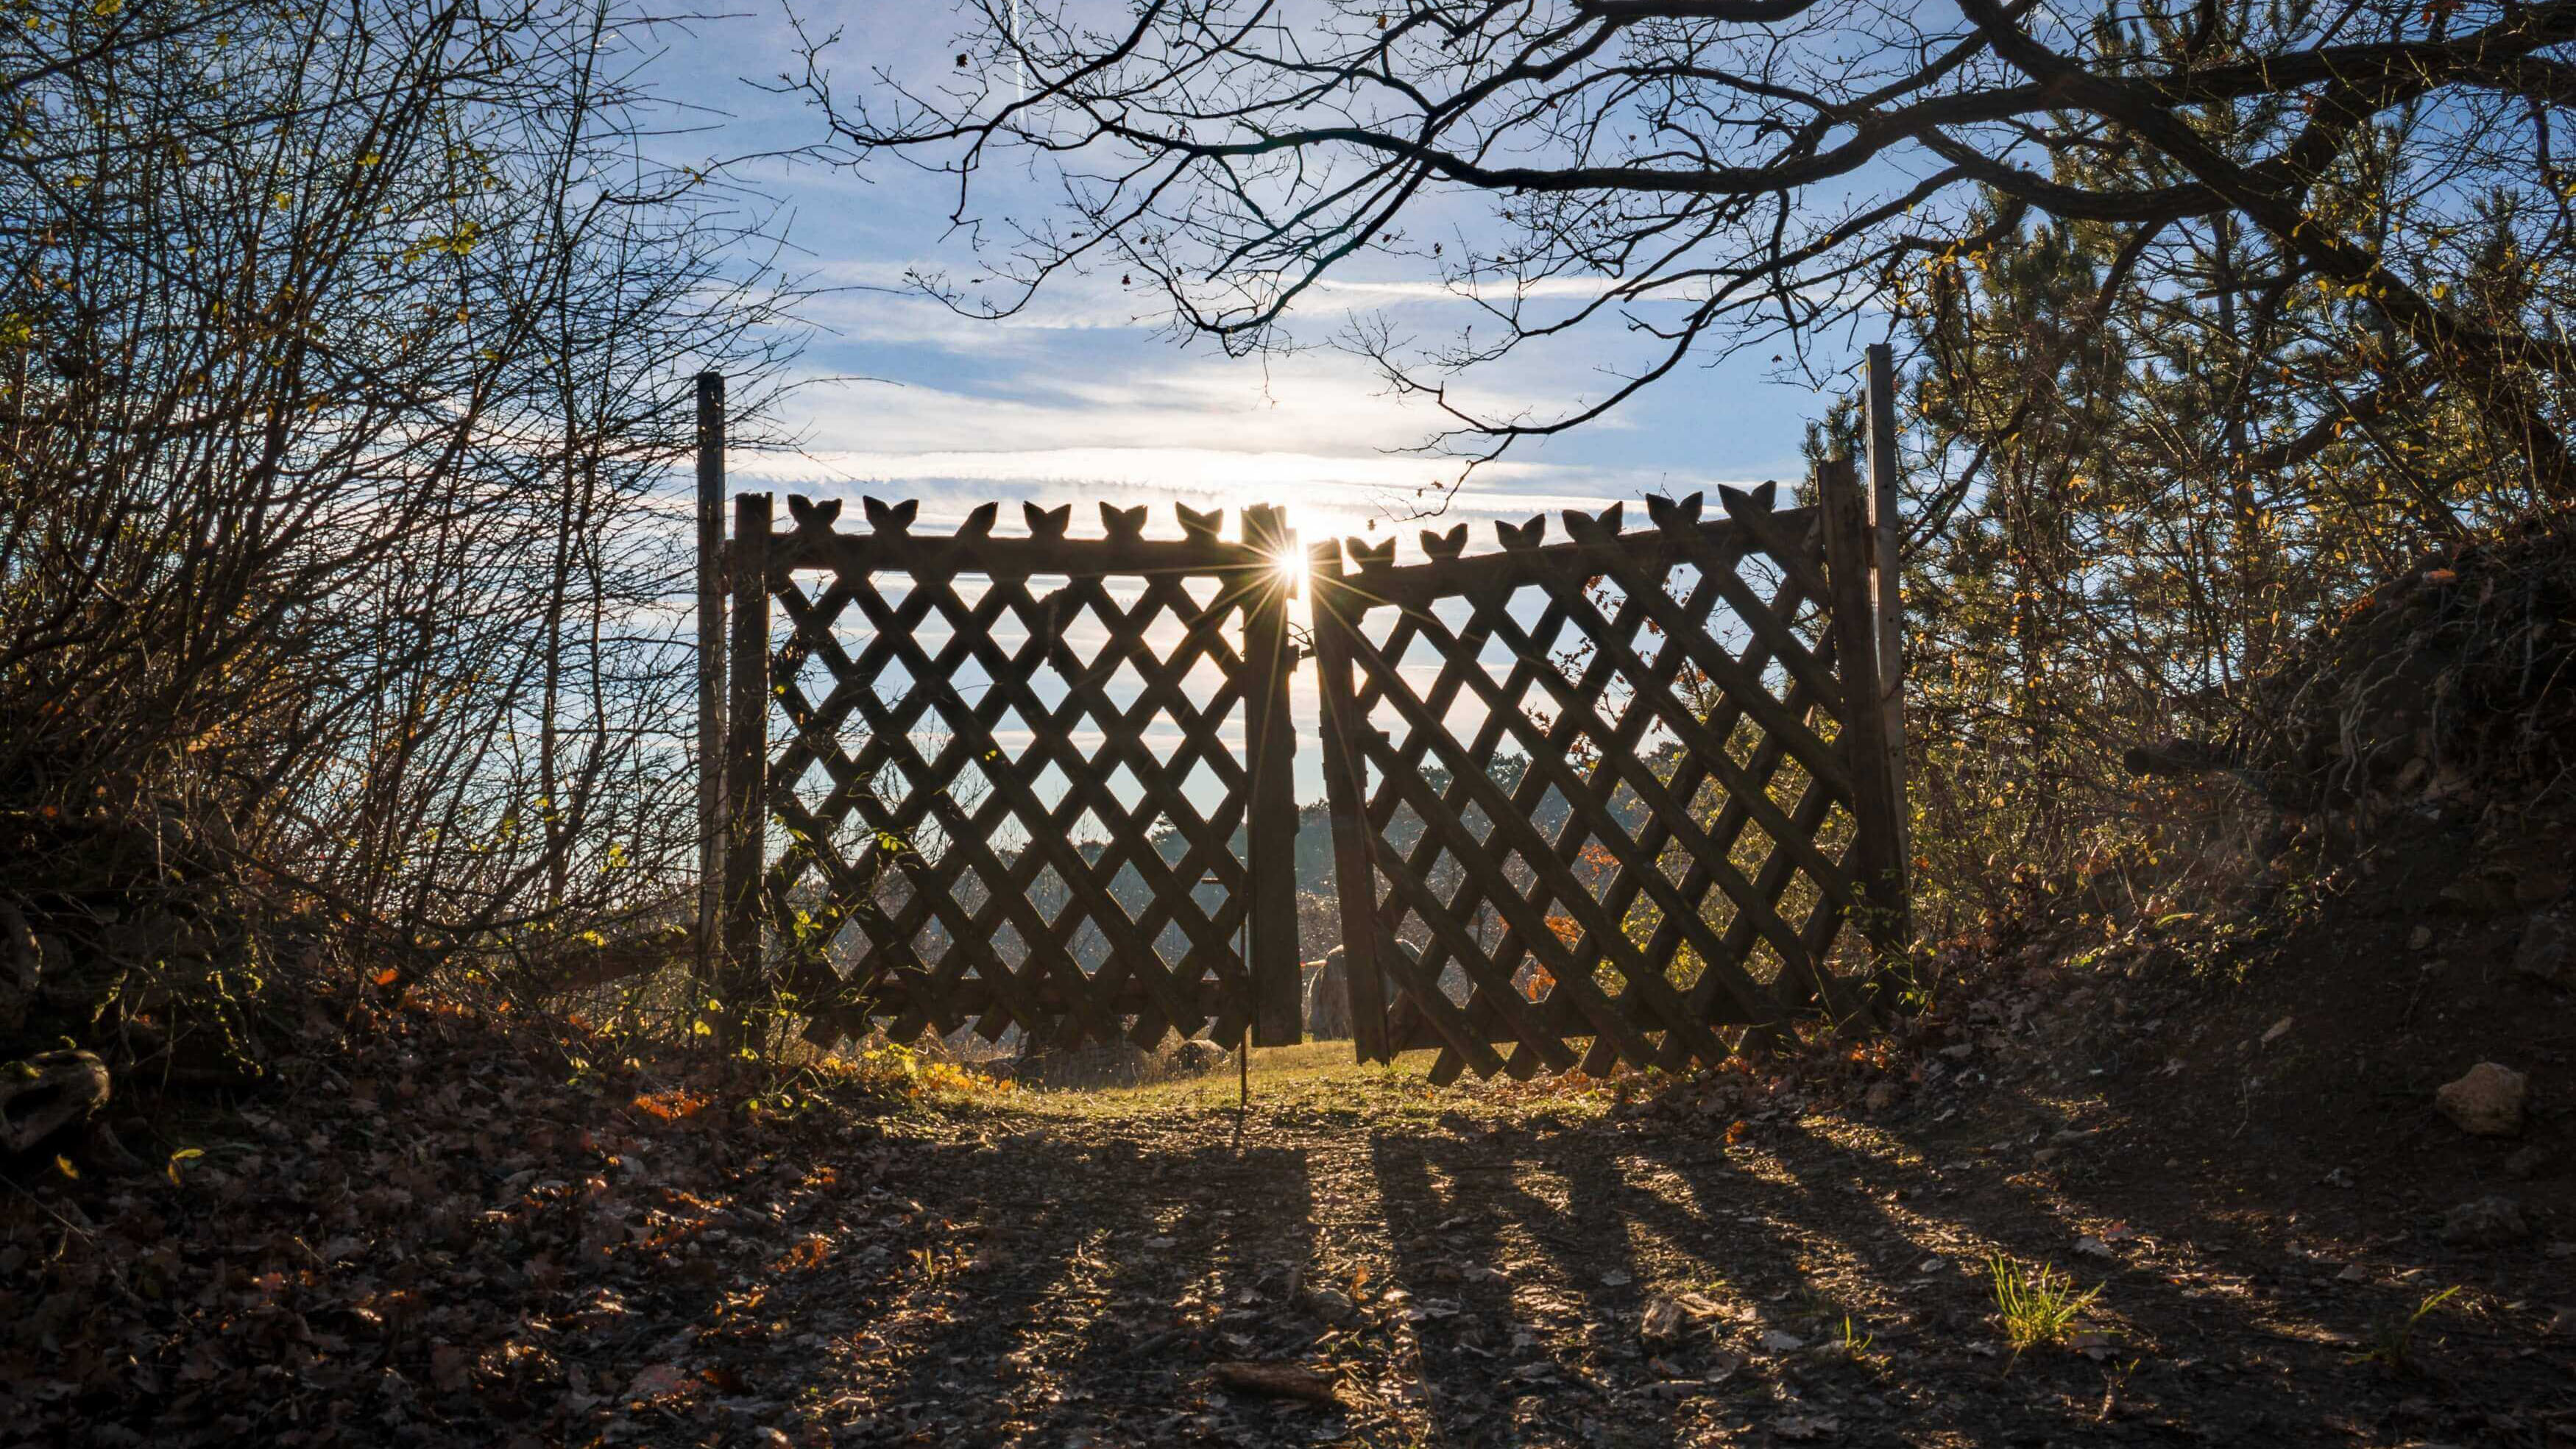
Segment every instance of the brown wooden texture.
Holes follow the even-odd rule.
[[[779,982],[820,1043],[882,1023],[896,1039],[969,1027],[994,1040],[1012,1029],[1055,1044],[1124,1035],[1145,1046],[1172,1032],[1274,1043],[1297,1040],[1292,766],[1281,520],[1259,510],[1241,542],[1220,537],[1221,515],[1180,511],[1180,538],[1146,538],[1144,509],[1100,508],[1103,537],[1070,537],[1070,511],[1023,508],[1027,534],[995,537],[996,506],[981,506],[953,534],[913,534],[914,505],[865,501],[867,532],[837,530],[838,503],[794,499],[794,527],[769,539],[768,590],[787,622],[773,661],[775,703],[790,733],[769,763],[767,805],[777,827],[761,884],[767,915],[781,933]]]
[[[1390,1060],[1383,975],[1378,964],[1376,883],[1365,818],[1364,751],[1357,740],[1365,720],[1333,708],[1334,701],[1354,699],[1356,690],[1347,643],[1358,623],[1347,611],[1360,604],[1359,596],[1345,586],[1341,547],[1329,542],[1311,550],[1309,571],[1319,689],[1326,704],[1322,744],[1322,763],[1336,874],[1337,904],[1345,956],[1344,977],[1356,1056],[1361,1062]]]
[[[1880,342],[1867,347],[1865,396],[1869,471],[1869,510],[1873,544],[1878,652],[1877,660],[1883,719],[1883,734],[1891,796],[1901,803],[1906,799],[1903,641],[1901,471],[1895,397],[1895,372],[1891,345]],[[1910,880],[1911,815],[1900,819],[1896,853],[1901,877]]]
[[[1703,522],[1700,499],[1652,502],[1653,528],[1623,532],[1621,509],[1563,515],[1572,542],[1545,544],[1540,521],[1501,529],[1501,551],[1465,556],[1463,533],[1424,534],[1425,563],[1396,566],[1391,543],[1353,547],[1356,572],[1320,551],[1313,571],[1328,794],[1352,975],[1391,987],[1378,1040],[1358,1039],[1364,1059],[1436,1045],[1434,1077],[1718,1061],[1730,1050],[1727,1027],[1771,1027],[1812,1008],[1848,1015],[1865,1000],[1832,967],[1841,925],[1866,903],[1854,871],[1886,858],[1873,613],[1862,603],[1855,642],[1822,547],[1823,507],[1774,510],[1768,491],[1720,494],[1727,517]],[[1864,729],[1851,729],[1855,698],[1866,701]]]
[[[1823,539],[1831,584],[1832,626],[1841,656],[1846,752],[1851,762],[1857,827],[1851,858],[1853,879],[1866,899],[1859,925],[1883,950],[1902,940],[1902,812],[1889,759],[1877,664],[1878,632],[1872,576],[1876,543],[1869,525],[1869,503],[1850,459],[1831,459],[1817,468]]]
[[[1302,1039],[1302,981],[1296,916],[1295,841],[1298,820],[1293,781],[1295,742],[1288,690],[1296,661],[1288,630],[1288,587],[1256,589],[1243,619],[1244,654],[1248,669],[1245,758],[1252,785],[1247,831],[1249,967],[1254,989],[1253,1042],[1264,1046],[1292,1044]],[[1296,546],[1280,509],[1257,507],[1243,511],[1245,541],[1265,557],[1282,583],[1289,575],[1290,550]]]
[[[725,851],[724,766],[726,603],[723,565],[726,437],[723,375],[710,372],[696,378],[697,564],[697,715],[696,740],[700,775],[697,794],[700,882],[696,928],[693,934],[693,972],[700,981],[712,980],[721,951],[718,939]]]
[[[739,1024],[764,966],[763,914],[759,885],[766,836],[764,810],[770,680],[768,575],[772,501],[768,494],[744,494],[735,499],[734,533],[725,558],[732,585],[729,716],[725,727],[727,812],[723,960],[718,976],[726,1021]]]

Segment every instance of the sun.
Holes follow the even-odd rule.
[[[1274,565],[1280,577],[1285,581],[1292,596],[1303,597],[1310,572],[1310,558],[1302,544],[1294,543],[1275,557]]]

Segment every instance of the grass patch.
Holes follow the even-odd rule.
[[[2101,1292],[2101,1285],[2077,1293],[2072,1277],[2043,1265],[2028,1265],[2000,1252],[1988,1260],[1998,1309],[2008,1344],[2016,1354],[2037,1345],[2052,1345],[2064,1342],[2083,1312]]]
[[[2361,1355],[2364,1361],[2374,1363],[2392,1374],[2410,1374],[2418,1371],[2415,1355],[2415,1337],[2420,1324],[2443,1304],[2461,1291],[2456,1285],[2426,1296],[2411,1313],[2382,1322],[2371,1346]]]

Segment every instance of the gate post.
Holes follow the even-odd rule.
[[[1877,655],[1885,749],[1897,819],[1896,845],[1900,876],[1910,884],[1911,844],[1905,757],[1902,576],[1898,441],[1892,347],[1880,342],[1866,348],[1866,412],[1870,474],[1870,520],[1874,542],[1873,567],[1876,573]]]
[[[708,371],[696,377],[697,565],[697,823],[699,839],[699,883],[692,971],[701,987],[712,980],[722,953],[718,939],[723,895],[726,754],[724,749],[725,603],[723,566],[726,441],[723,374]]]
[[[765,850],[767,719],[770,703],[770,550],[773,501],[768,493],[736,496],[734,534],[729,551],[732,603],[727,779],[728,822],[725,875],[724,968],[721,977],[725,1039],[720,1043],[729,1051],[744,1044],[750,1004],[762,966],[763,925],[761,895]]]
[[[1868,505],[1850,458],[1834,458],[1816,465],[1817,491],[1827,563],[1837,668],[1842,691],[1838,744],[1851,772],[1856,833],[1851,857],[1864,908],[1863,931],[1882,953],[1901,953],[1910,937],[1900,797],[1893,794],[1878,657],[1878,625],[1871,584],[1871,553],[1875,551],[1868,520]]]
[[[1354,602],[1344,582],[1341,543],[1332,538],[1310,550],[1310,604],[1322,707],[1323,772],[1334,850],[1337,899],[1345,961],[1345,979],[1357,1061],[1391,1063],[1383,972],[1378,956],[1375,878],[1366,843],[1365,778],[1359,732],[1368,727],[1365,719],[1348,718],[1343,711],[1354,699],[1347,631],[1356,629],[1358,620],[1344,611]]]
[[[1302,1040],[1300,969],[1294,845],[1298,822],[1293,783],[1295,740],[1288,700],[1293,661],[1287,628],[1288,571],[1286,550],[1292,546],[1282,510],[1271,505],[1243,509],[1244,542],[1266,557],[1279,560],[1267,577],[1257,579],[1244,618],[1245,657],[1250,670],[1245,697],[1246,756],[1251,781],[1247,804],[1246,873],[1249,878],[1247,971],[1252,989],[1252,1042],[1266,1046],[1292,1045]]]

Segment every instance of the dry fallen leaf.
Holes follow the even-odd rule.
[[[1773,1421],[1772,1430],[1779,1438],[1793,1442],[1817,1442],[1833,1438],[1839,1434],[1840,1427],[1838,1419],[1830,1415],[1806,1414],[1789,1414]]]
[[[1640,1335],[1647,1343],[1665,1343],[1679,1337],[1687,1321],[1686,1311],[1674,1298],[1659,1296],[1649,1302],[1641,1318]]]
[[[679,1393],[689,1385],[690,1379],[677,1364],[657,1363],[644,1368],[635,1375],[627,1390],[627,1397],[632,1400],[652,1400]]]

